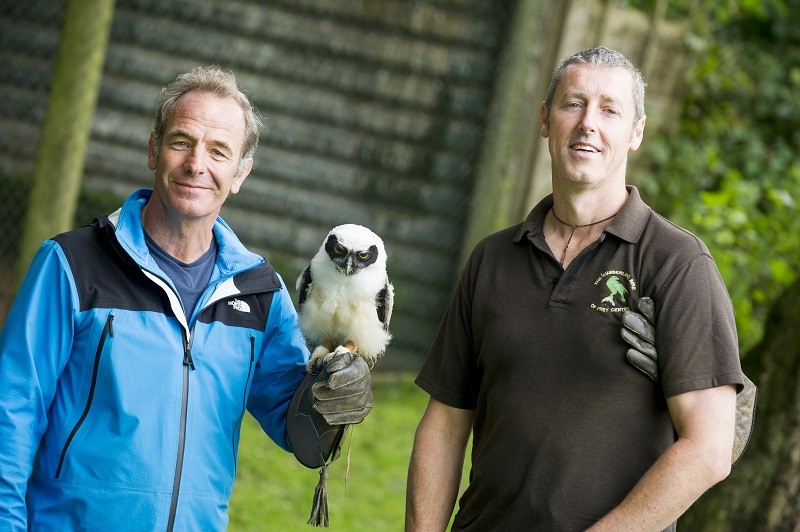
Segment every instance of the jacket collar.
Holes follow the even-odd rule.
[[[115,226],[115,236],[127,253],[143,268],[147,270],[160,272],[147,247],[141,218],[142,210],[149,200],[152,194],[152,189],[141,189],[132,193],[125,201],[120,209],[108,216],[109,221]],[[218,216],[213,227],[214,234],[217,240],[218,250],[215,269],[211,281],[229,277],[235,274],[259,265],[265,262],[263,258],[247,250],[232,230],[222,218]]]

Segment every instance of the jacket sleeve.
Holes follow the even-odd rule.
[[[47,413],[55,392],[57,380],[69,356],[73,335],[75,304],[77,297],[66,260],[58,244],[48,240],[40,248],[34,258],[0,334],[0,530],[27,530],[27,515],[25,499],[28,481],[39,442],[47,426]]]
[[[265,331],[248,401],[248,409],[271,439],[287,451],[291,451],[286,430],[286,422],[288,409],[295,390],[303,378],[309,354],[304,337],[299,327],[297,314],[285,284],[281,278],[281,289],[274,295],[268,317]]]

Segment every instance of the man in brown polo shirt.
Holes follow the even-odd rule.
[[[743,384],[732,308],[725,286],[704,243],[652,211],[625,180],[628,153],[641,145],[645,121],[642,75],[619,53],[599,46],[567,58],[556,71],[541,112],[541,133],[548,141],[552,162],[553,194],[539,202],[524,222],[483,239],[471,254],[416,383],[432,396],[417,431],[409,471],[406,530],[440,530],[446,527],[456,501],[466,443],[473,434],[470,483],[459,503],[454,530],[674,530],[675,521],[705,490],[729,474],[733,440],[736,391]],[[620,338],[621,315],[645,295],[655,300],[659,379],[656,384],[626,361],[627,344]]]

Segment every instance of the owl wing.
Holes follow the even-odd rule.
[[[296,289],[298,293],[298,306],[302,307],[302,306],[306,300],[308,293],[311,288],[313,283],[310,265],[301,273],[296,282]]]
[[[383,323],[384,330],[388,330],[393,308],[393,301],[394,295],[393,286],[387,279],[385,286],[376,294],[376,308],[379,320]]]

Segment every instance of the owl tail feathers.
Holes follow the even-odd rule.
[[[324,464],[320,468],[320,478],[315,490],[310,518],[306,523],[313,526],[329,527],[329,517],[327,495],[327,491],[328,463],[325,463],[324,457],[320,450],[320,458]]]

